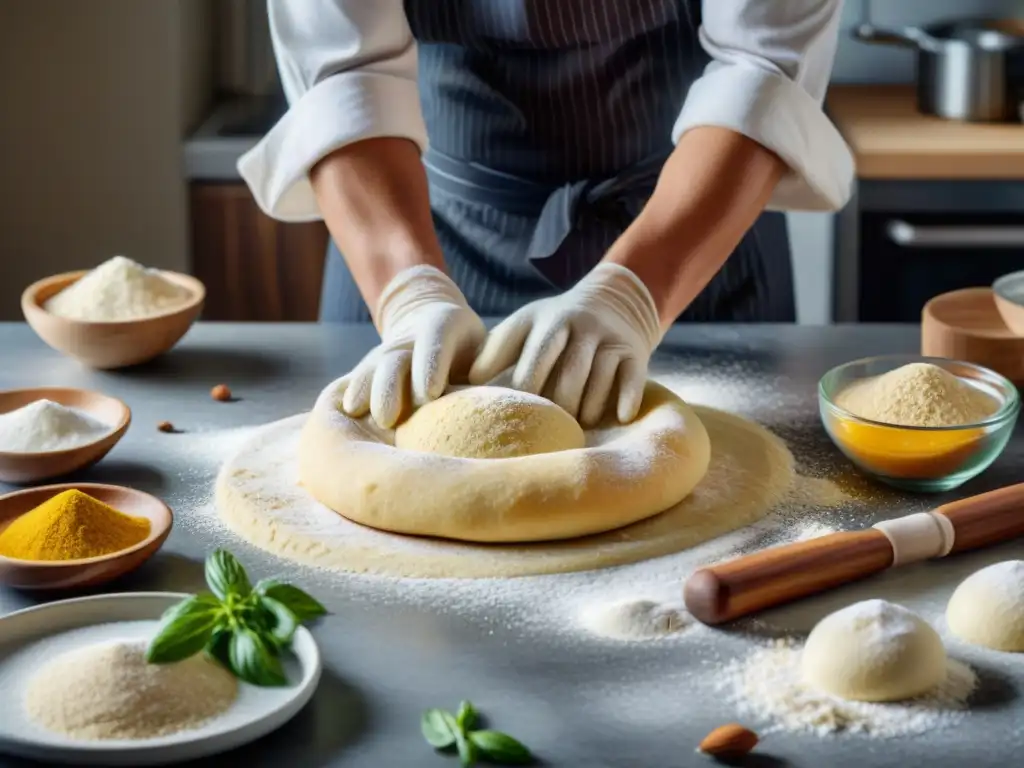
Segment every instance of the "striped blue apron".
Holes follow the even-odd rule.
[[[562,292],[588,272],[635,217],[652,193],[662,165],[672,150],[670,132],[691,84],[709,62],[696,36],[700,23],[700,0],[406,0],[406,14],[419,46],[419,86],[431,146],[425,157],[434,221],[449,271],[476,311],[485,316],[506,316],[528,302]],[[795,312],[788,238],[782,213],[763,213],[716,277],[680,319],[702,321],[793,321]],[[320,317],[327,322],[369,321],[369,313],[340,254],[333,245],[329,248]]]

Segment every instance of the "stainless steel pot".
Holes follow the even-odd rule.
[[[1021,113],[1024,96],[1024,21],[978,19],[939,24],[923,28],[883,29],[864,23],[854,30],[854,38],[863,42],[895,45],[917,50],[917,87],[918,107],[923,113],[962,121],[1011,121],[1024,119]]]

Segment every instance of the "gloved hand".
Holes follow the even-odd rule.
[[[364,357],[352,372],[342,379],[342,408],[349,416],[360,417],[368,412],[382,428],[393,428],[403,413],[410,384],[414,403],[420,405],[437,398],[445,391],[452,371],[466,371],[486,334],[485,326],[453,281],[438,269],[430,266],[416,266],[404,270],[394,277],[380,296],[374,319],[381,336],[381,343]]]
[[[492,330],[470,372],[470,383],[484,384],[514,364],[512,387],[536,394],[545,394],[588,427],[596,423],[605,412],[618,379],[617,418],[623,424],[634,420],[641,406],[650,355],[663,336],[655,304],[647,288],[630,269],[614,264],[601,264],[563,295],[533,302],[520,310]]]

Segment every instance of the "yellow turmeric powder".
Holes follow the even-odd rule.
[[[75,488],[56,495],[47,501],[17,518],[0,533],[0,556],[16,559],[40,561],[76,560],[110,554],[130,547],[144,540],[150,533],[149,519],[129,516]]]

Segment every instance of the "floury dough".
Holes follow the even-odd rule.
[[[817,490],[823,482],[797,476],[792,455],[781,440],[749,420],[710,408],[694,407],[711,440],[711,459],[707,475],[686,499],[663,513],[625,528],[581,539],[521,545],[483,545],[397,535],[356,524],[315,501],[300,485],[297,455],[300,435],[308,417],[303,414],[259,428],[221,469],[216,486],[216,510],[229,529],[253,544],[286,559],[321,568],[357,573],[426,578],[484,578],[560,573],[621,565],[679,552],[758,521],[775,509],[797,510],[839,504],[845,499],[832,485],[827,498]]]
[[[941,639],[933,628],[916,614],[901,606],[877,598],[851,605],[827,616],[815,626],[808,638],[803,652],[801,666],[804,681],[815,688],[847,700],[870,702],[902,701],[924,694],[942,683],[947,673],[947,656]]]
[[[552,412],[505,390],[494,388],[486,395],[471,387],[440,399],[427,413],[424,422],[415,422],[406,435],[433,437],[440,433],[475,429],[484,439],[459,438],[467,452],[501,456],[502,448],[513,447],[512,458],[468,458],[395,448],[395,432],[379,430],[369,418],[357,420],[344,415],[338,403],[340,382],[335,382],[322,392],[302,432],[299,448],[299,476],[304,488],[323,505],[356,522],[385,531],[484,543],[535,542],[575,538],[614,530],[654,516],[686,498],[703,478],[709,465],[710,447],[707,430],[692,408],[663,386],[649,382],[638,417],[626,426],[610,421],[587,433],[586,446],[551,452],[552,446],[577,444],[561,419],[553,439],[541,433],[553,426]],[[549,452],[533,453],[537,442]],[[436,445],[438,440],[424,439],[422,445]]]
[[[967,642],[1001,651],[1024,652],[1024,560],[1013,560],[994,564],[977,571],[962,582],[954,592],[948,604],[946,614],[947,624],[954,635]]]
[[[395,446],[401,450],[409,450],[450,457],[486,459],[509,458],[561,451],[582,449],[586,443],[584,432],[576,420],[559,406],[543,397],[498,386],[480,386],[461,389],[422,406],[395,430]]]

